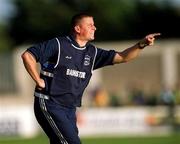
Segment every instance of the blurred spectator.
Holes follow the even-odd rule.
[[[157,94],[153,93],[148,96],[144,96],[146,97],[146,105],[151,106],[156,106],[157,104]]]
[[[99,107],[104,107],[109,106],[109,96],[107,92],[104,88],[100,87],[97,87],[95,91],[94,90],[94,95],[93,100],[94,104],[92,105]]]
[[[166,122],[170,125],[171,125],[174,130],[176,129],[176,125],[175,114],[175,96],[172,89],[168,87],[164,87],[161,92],[160,97],[161,103],[159,103],[167,106],[168,106],[168,115],[166,119]]]
[[[175,99],[175,104],[180,105],[180,81],[176,86],[174,92],[173,92]]]
[[[170,88],[166,87],[164,87],[160,93],[160,104],[167,105],[171,106],[174,105],[174,100],[175,102],[173,92]]]
[[[130,97],[132,104],[137,105],[144,105],[145,103],[145,97],[144,93],[141,88],[140,88],[136,85],[130,89]]]
[[[110,106],[115,107],[121,106],[121,102],[120,104],[121,100],[120,102],[120,96],[118,95],[114,92],[111,93],[109,99],[110,97]]]

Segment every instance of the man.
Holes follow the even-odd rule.
[[[149,45],[153,45],[156,36],[161,35],[158,33],[148,35],[143,39],[132,47],[128,48],[121,52],[117,52],[113,50],[109,50],[109,51],[98,48],[88,42],[94,40],[94,34],[96,30],[92,16],[87,14],[82,13],[76,15],[72,18],[71,27],[71,32],[69,36],[55,38],[41,43],[31,47],[25,51],[22,55],[23,62],[26,69],[36,84],[34,105],[34,110],[36,118],[42,128],[50,139],[50,144],[81,144],[78,134],[78,129],[76,125],[76,107],[80,107],[81,103],[82,95],[91,77],[93,70],[106,66],[120,63],[127,62],[135,58],[140,52],[144,48]],[[36,65],[37,61],[38,62],[41,64],[41,70],[39,75]]]

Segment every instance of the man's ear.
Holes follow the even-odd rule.
[[[74,28],[74,30],[78,33],[80,33],[80,29],[79,25],[76,25]]]

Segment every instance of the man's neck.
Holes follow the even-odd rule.
[[[79,36],[77,35],[72,35],[74,40],[75,40],[80,47],[84,47],[87,43],[89,41],[85,40]]]
[[[75,40],[78,44],[80,47],[84,47],[86,45],[87,41],[85,41],[79,38],[75,38]]]

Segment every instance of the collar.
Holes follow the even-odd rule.
[[[74,37],[75,36],[69,35],[65,37],[70,41],[72,46],[77,49],[79,50],[83,50],[86,49],[87,44],[84,46],[83,47],[79,46],[79,45],[76,41]]]

